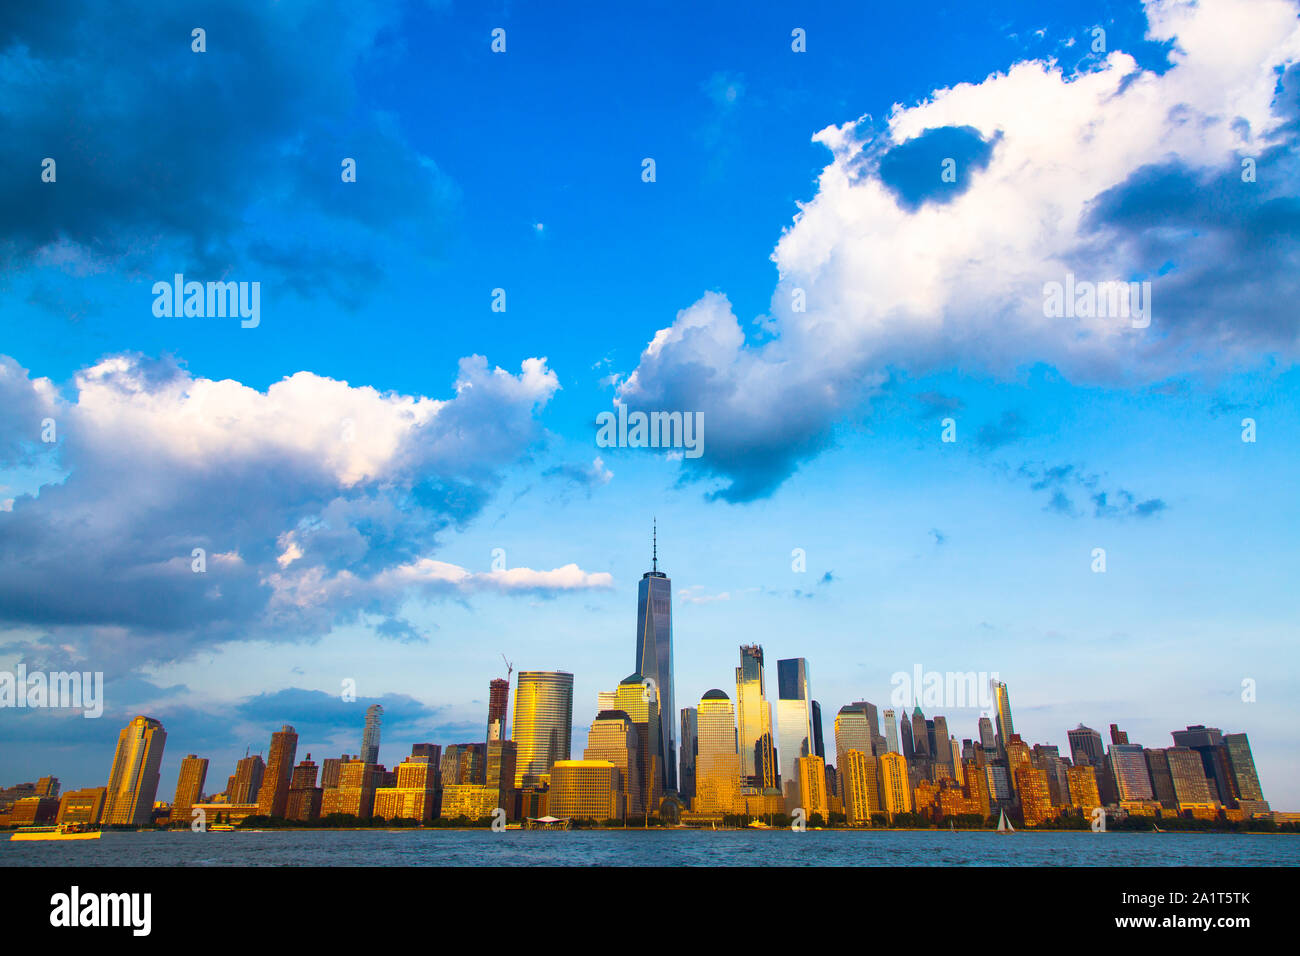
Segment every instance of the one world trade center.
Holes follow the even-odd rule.
[[[644,573],[638,589],[637,636],[637,672],[646,680],[647,693],[652,693],[651,686],[658,692],[658,732],[657,747],[650,746],[660,756],[658,776],[662,792],[675,794],[678,789],[677,751],[675,729],[676,710],[674,700],[671,595],[671,582],[668,576],[657,569],[657,523],[654,533],[652,569]]]

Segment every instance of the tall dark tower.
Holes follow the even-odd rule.
[[[487,742],[499,741],[505,739],[505,731],[507,716],[508,697],[510,685],[507,680],[498,678],[491,681],[489,687],[488,730]]]
[[[652,569],[643,575],[638,590],[637,635],[637,657],[636,672],[653,681],[658,693],[659,753],[665,755],[660,764],[659,778],[662,792],[675,794],[678,790],[676,733],[675,724],[677,717],[674,700],[672,640],[671,583],[667,575],[657,570],[657,520],[653,534]]]

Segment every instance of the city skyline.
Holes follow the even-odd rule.
[[[1012,687],[1016,734],[1066,750],[1068,728],[1120,726],[1135,742],[1165,741],[1170,717],[1246,730],[1269,800],[1300,807],[1294,732],[1300,677],[1295,643],[1300,411],[1300,227],[1300,4],[1293,0],[1068,0],[1037,11],[1024,3],[786,6],[587,9],[358,0],[348,15],[308,17],[298,5],[237,0],[188,16],[68,0],[59,18],[0,17],[0,97],[11,109],[0,176],[0,264],[6,295],[0,356],[0,699],[17,672],[99,674],[96,719],[73,707],[0,706],[0,781],[34,781],[57,766],[68,784],[100,785],[122,726],[154,714],[172,739],[158,772],[174,781],[187,752],[210,760],[213,788],[244,758],[242,784],[271,771],[270,732],[292,725],[301,754],[359,754],[365,710],[382,707],[379,757],[422,743],[492,742],[490,678],[554,670],[573,674],[569,753],[582,755],[598,699],[636,674],[657,684],[662,786],[680,769],[682,710],[717,688],[782,759],[779,661],[805,660],[828,763],[834,715],[859,700],[896,714],[884,734],[928,748],[934,708],[891,698],[895,673],[990,674]],[[937,711],[963,736],[998,736],[996,706]],[[737,648],[764,648],[763,699],[736,691]],[[627,624],[645,593],[639,656]],[[483,750],[464,757],[500,768],[508,756]]]

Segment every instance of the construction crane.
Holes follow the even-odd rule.
[[[513,663],[507,660],[504,654],[502,654],[502,659],[507,665],[507,680],[508,682],[513,671]]]

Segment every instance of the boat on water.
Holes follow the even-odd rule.
[[[772,828],[768,824],[760,820],[753,820],[746,825],[751,828],[767,830]]]
[[[83,824],[63,824],[52,826],[34,826],[21,828],[13,833],[10,837],[10,841],[79,840],[90,840],[99,839],[102,835],[102,831],[90,827]]]
[[[210,831],[234,831],[236,828],[233,824],[219,823],[217,824],[211,824],[206,828]]]
[[[1007,819],[1004,811],[1000,810],[1000,814],[999,823],[997,828],[997,832],[1002,833],[1012,833],[1016,832],[1013,827]]]

